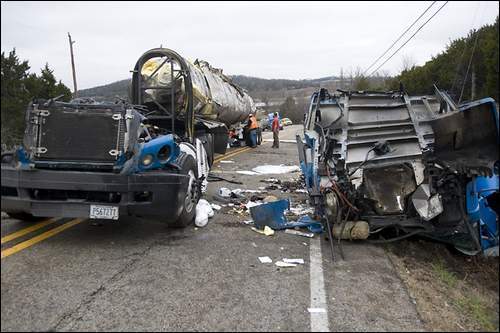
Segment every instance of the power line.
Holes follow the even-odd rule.
[[[452,86],[450,90],[453,94],[459,75],[459,72],[462,65],[463,58],[467,49],[468,40],[466,39],[464,42],[464,47],[459,59],[456,70]],[[473,21],[472,21],[470,30],[472,31],[475,23],[478,11],[480,5],[480,1],[479,0],[474,13]]]
[[[458,103],[459,105],[462,100],[464,89],[466,84],[469,71],[473,58],[477,43],[477,42],[479,35],[479,30],[476,31],[476,36],[471,54],[466,73],[462,87]]]
[[[396,43],[416,24],[422,17],[437,1],[433,1],[417,19],[400,35],[392,44],[388,49],[386,49],[384,53],[380,56],[367,68],[365,70],[363,73],[364,76],[368,70],[374,66]]]
[[[449,2],[447,0],[429,19],[422,24],[412,36],[410,36],[408,40],[398,48],[395,52],[391,54],[391,56],[387,59],[372,72],[369,76],[371,76],[376,72],[400,50],[420,31],[436,14]]]

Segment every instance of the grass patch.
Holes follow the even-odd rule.
[[[457,285],[458,279],[456,275],[448,270],[442,260],[437,262],[432,264],[431,266],[433,271],[438,277],[441,281],[445,283],[448,287],[453,288]]]
[[[498,331],[498,327],[494,323],[495,314],[488,310],[488,309],[481,300],[481,299],[475,296],[469,297],[471,298],[464,297],[458,300],[457,303],[458,307],[465,313],[472,316],[481,326],[481,328],[487,331]]]

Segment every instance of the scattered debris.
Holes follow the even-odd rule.
[[[219,210],[222,208],[221,206],[213,203],[209,204],[211,205],[212,209]]]
[[[223,187],[221,188],[219,188],[219,193],[218,191],[219,196],[223,197],[224,198],[229,198],[231,194],[231,190],[227,188]]]
[[[346,221],[341,224],[335,224],[332,228],[333,236],[338,239],[367,239],[369,235],[369,224],[365,221]]]
[[[236,163],[234,161],[230,160],[223,160],[219,161],[219,163]]]
[[[304,264],[304,260],[302,258],[292,259],[284,258],[282,261],[286,263],[297,264]]]
[[[231,192],[237,195],[241,195],[243,193],[260,193],[263,191],[258,190],[242,189],[238,189],[240,188],[231,190]]]
[[[267,236],[271,236],[275,233],[273,229],[272,229],[267,226],[265,226],[263,230],[260,230],[254,227],[251,227],[252,230],[258,233],[263,234]]]
[[[254,224],[253,220],[244,220],[243,223],[247,225],[253,225]]]
[[[307,227],[311,225],[315,225],[314,230],[322,229],[320,223],[306,216],[303,217],[295,222],[288,222],[284,213],[289,207],[289,200],[284,199],[282,200],[274,201],[257,205],[253,204],[250,208],[250,212],[256,226],[259,227],[268,226],[275,230],[279,230],[298,227]]]
[[[231,180],[218,176],[214,175],[213,172],[208,175],[208,179],[206,179],[210,182],[221,181],[225,181],[234,184],[243,184],[243,183],[239,181]],[[217,165],[218,168],[220,168],[220,165]]]
[[[246,193],[260,193],[263,191],[257,190],[245,189],[241,189],[239,188],[231,190],[231,189],[224,187],[220,187],[218,193],[218,197],[222,199],[222,201],[226,201],[229,198],[238,199],[243,199],[245,198],[243,194]]]
[[[262,257],[258,257],[258,259],[259,259],[261,263],[272,263],[272,259],[270,257],[266,256]]]
[[[264,200],[264,197],[262,196],[256,195],[252,195],[250,199],[250,201],[260,201]]]
[[[299,215],[312,214],[314,211],[313,207],[305,207],[299,204],[300,205],[298,205],[294,207],[290,207],[289,211],[290,210],[294,215]]]
[[[297,265],[298,264],[284,262],[282,261],[277,261],[275,264],[276,266],[281,267],[296,267]]]
[[[296,230],[288,229],[286,229],[284,233],[297,235],[305,237],[312,238],[314,237],[314,233],[310,232],[304,232]]]
[[[281,182],[281,181],[275,178],[267,178],[269,179],[261,180],[261,182],[269,183],[280,184]]]
[[[270,196],[267,196],[262,200],[266,203],[278,201],[278,198],[272,195],[268,195]]]
[[[258,206],[264,204],[261,202],[249,201],[246,205],[245,203],[245,207],[249,210],[253,207]]]
[[[281,227],[287,223],[286,218],[284,215],[284,211],[289,207],[289,201],[285,199],[286,200],[281,200],[265,203],[259,205],[255,205],[250,208],[250,212],[256,226],[259,227],[269,226],[273,229],[281,229]]]

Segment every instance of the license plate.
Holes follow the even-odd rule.
[[[113,206],[91,205],[90,208],[90,218],[93,219],[108,219],[117,220],[119,215],[119,211],[118,207]]]

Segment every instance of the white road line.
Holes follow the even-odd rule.
[[[324,278],[322,266],[322,259],[320,239],[319,237],[310,240],[310,286],[311,302],[309,312],[310,312],[311,330],[313,332],[329,332],[328,309],[327,310],[326,296],[324,284]]]

